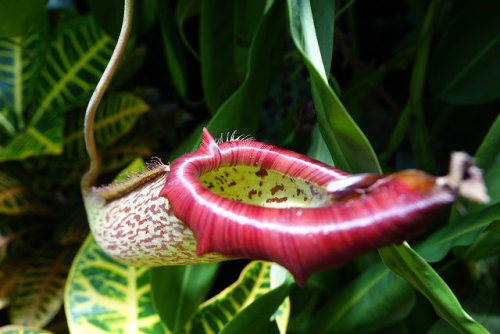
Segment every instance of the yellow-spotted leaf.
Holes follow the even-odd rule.
[[[18,130],[24,129],[24,123],[23,112],[32,97],[38,75],[40,71],[43,60],[42,53],[45,49],[47,24],[45,16],[41,15],[33,25],[29,32],[24,35],[16,37],[0,39],[0,135],[5,135],[0,140],[0,144],[6,139],[14,136]]]
[[[24,111],[28,126],[21,132],[14,136],[12,140],[0,149],[0,161],[13,160],[19,160],[32,156],[46,154],[61,154],[63,147],[63,127],[64,111],[87,102],[109,59],[113,49],[114,41],[102,31],[91,17],[84,17],[64,24],[56,31],[51,39],[46,58],[34,91],[34,97],[31,103],[32,107]]]
[[[73,247],[69,246],[65,247],[46,248],[38,251],[32,255],[17,276],[16,280],[12,288],[10,305],[9,310],[9,316],[11,323],[26,326],[42,327],[49,323],[60,309],[63,301],[64,284],[74,252]]]
[[[11,215],[18,215],[42,211],[42,208],[39,202],[36,198],[29,190],[29,189],[18,180],[4,173],[0,172],[0,214]]]
[[[65,303],[66,315],[71,333],[76,334],[122,333],[127,334],[154,333],[166,333],[167,331],[153,307],[150,288],[150,269],[129,267],[118,263],[108,257],[95,242],[93,238],[89,236],[75,258],[67,282],[65,296]]]
[[[258,298],[271,290],[271,282],[270,277],[271,267],[271,263],[260,261],[254,261],[247,265],[242,272],[238,280],[217,295],[203,303],[191,321],[186,326],[186,331],[190,333],[219,333],[225,325],[242,310]],[[290,307],[287,302],[285,307]]]

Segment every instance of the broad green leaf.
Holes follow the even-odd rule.
[[[28,125],[24,132],[17,134],[10,143],[0,150],[0,161],[11,160],[19,160],[33,155],[50,154],[60,154],[62,150],[64,111],[87,101],[102,73],[112,52],[113,41],[99,29],[91,17],[83,17],[63,25],[55,34],[51,40],[46,62],[34,92],[33,109],[27,112]]]
[[[26,0],[22,1],[0,0],[0,38],[5,37],[13,37],[21,35],[27,32],[34,21],[42,15],[43,15],[45,6],[49,0]]]
[[[438,315],[462,333],[489,333],[486,329],[467,314],[449,287],[427,262],[405,243],[400,246],[388,246],[380,249],[379,253],[384,263],[390,270],[399,275],[409,282],[413,287],[422,293],[433,306]]]
[[[315,126],[312,135],[312,142],[307,153],[308,156],[312,158],[332,166],[334,166],[334,163],[332,159],[331,155],[325,142],[321,134],[318,126]]]
[[[71,261],[74,254],[73,247],[66,246],[62,248],[54,247],[51,249],[43,249],[39,251],[30,258],[18,275],[12,289],[11,300],[9,311],[9,316],[11,323],[27,326],[42,327],[49,323],[62,306],[63,298],[64,285]]]
[[[172,332],[179,332],[193,315],[200,304],[206,297],[215,279],[219,265],[218,263],[210,263],[208,264],[200,264],[180,266],[165,266],[152,269],[151,286],[153,293],[153,301],[156,310],[163,321]]]
[[[241,311],[225,325],[220,334],[255,333],[255,334],[266,333],[279,333],[279,330],[273,316],[280,305],[290,292],[290,291],[293,286],[293,279],[288,278],[284,283],[261,296]]]
[[[404,319],[412,309],[415,303],[415,295],[407,282],[391,272],[381,264],[377,264],[365,271],[337,293],[327,303],[314,313],[311,319],[311,332],[320,333],[356,333],[367,332],[386,327]]]
[[[248,56],[251,52],[251,43],[256,29],[264,11],[264,1],[246,0],[236,2],[229,0],[219,0],[202,2],[200,28],[200,52],[202,60],[202,82],[206,105],[213,115],[233,93],[243,81],[247,73]]]
[[[19,215],[36,212],[41,212],[43,208],[40,203],[27,187],[18,180],[11,176],[0,171],[0,214],[13,215]]]
[[[302,55],[311,76],[311,82],[314,101],[318,115],[318,119],[321,131],[329,148],[336,166],[344,170],[354,172],[379,172],[380,168],[374,152],[366,138],[347,112],[338,98],[329,85],[322,58],[321,51],[316,34],[315,25],[310,2],[306,0],[288,0],[288,9],[290,21],[290,28],[295,45]]]
[[[239,133],[252,134],[256,133],[261,111],[267,94],[269,84],[275,72],[278,60],[279,61],[283,45],[284,21],[285,20],[283,2],[277,1],[273,5],[264,15],[255,33],[250,49],[248,60],[248,68],[246,72],[246,77],[241,85],[223,104],[212,118],[207,125],[208,130],[217,137],[220,134],[238,130]]]
[[[500,10],[500,2],[487,0],[474,0],[469,2],[462,9],[453,22],[449,29],[436,48],[430,71],[430,87],[438,97],[448,102],[458,104],[475,104],[490,101],[500,96],[500,92],[497,88],[500,84],[500,65],[498,61],[500,54],[500,23],[497,14]]]
[[[477,260],[485,258],[490,256],[496,254],[500,253],[500,219],[490,224],[476,239],[473,244],[468,247],[461,256],[468,260]]]
[[[192,319],[186,326],[185,330],[191,333],[219,333],[230,320],[259,297],[270,291],[270,277],[271,263],[260,261],[251,261],[242,271],[237,281],[212,298],[203,303]]]
[[[267,92],[267,88],[271,80],[277,64],[275,63],[281,53],[283,26],[284,18],[282,4],[277,1],[265,14],[256,32],[251,47],[248,68],[244,82],[232,96],[228,98],[206,126],[214,137],[236,130],[240,133],[247,134],[255,134],[259,123],[260,115]],[[201,131],[204,125],[196,127],[171,155],[174,158],[198,148],[201,141]]]
[[[47,24],[45,15],[41,15],[34,25],[32,29],[25,35],[8,39],[0,39],[0,135],[4,131],[8,137],[13,137],[18,131],[24,129],[24,123],[23,112],[31,100],[32,96],[44,59],[44,52],[47,41]]]
[[[322,61],[324,68],[326,74],[330,73],[330,69],[332,60],[333,50],[334,25],[335,21],[335,0],[311,0],[310,4],[314,22],[314,26],[321,54]]]
[[[440,261],[454,246],[464,246],[472,244],[476,239],[483,229],[489,225],[494,221],[500,220],[500,202],[480,211],[469,214],[452,222],[434,233],[416,247],[420,255],[428,261],[433,262]]]
[[[85,242],[75,258],[67,281],[65,293],[65,309],[70,331],[74,334],[99,333],[127,333],[131,334],[148,333],[166,333],[167,331],[153,307],[150,286],[150,270],[145,268],[135,268],[122,265],[112,260],[103,252],[90,235]]]
[[[186,65],[179,35],[176,29],[171,7],[173,3],[160,1],[158,14],[159,18],[160,27],[162,35],[163,46],[165,51],[166,61],[167,67],[169,71],[174,85],[180,95],[184,99],[186,99],[187,83]],[[185,3],[181,1],[177,4]]]
[[[205,102],[210,112],[215,113],[223,103],[237,88],[240,82],[238,79],[235,69],[233,32],[234,26],[234,10],[235,2],[231,0],[220,0],[216,1],[202,1],[200,24],[200,53],[202,61],[201,74],[202,72],[202,83]]]
[[[10,326],[0,327],[0,334],[51,334],[53,333],[39,328],[21,327],[23,326],[8,325]]]

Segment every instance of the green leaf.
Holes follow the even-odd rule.
[[[42,327],[49,323],[62,306],[63,298],[64,285],[71,261],[74,254],[72,247],[66,247],[62,248],[54,247],[51,249],[45,249],[32,256],[18,275],[12,289],[11,300],[9,311],[9,317],[12,323],[27,326]]]
[[[93,238],[89,236],[75,258],[67,281],[65,293],[65,309],[70,331],[74,333],[127,333],[131,334],[146,333],[166,333],[167,331],[153,307],[149,279],[150,281],[151,270],[144,268],[135,268],[122,265],[109,258],[95,242]]]
[[[51,189],[55,187],[61,187],[79,183],[82,175],[88,170],[89,162],[88,158],[80,146],[80,152],[74,152],[69,151],[60,156],[49,159],[38,159],[32,163],[38,163],[37,170],[44,170],[45,176],[42,181],[44,187]],[[138,134],[131,137],[125,137],[109,147],[104,148],[101,152],[103,163],[101,170],[102,173],[107,173],[115,171],[125,166],[138,157],[150,158],[153,154],[147,143]],[[77,156],[81,152],[82,156]],[[75,153],[75,157],[70,155]]]
[[[456,246],[464,246],[472,244],[484,228],[485,228],[494,221],[500,220],[500,203],[498,203],[479,211],[468,215],[454,221],[437,231],[416,247],[420,255],[428,261],[433,262],[437,262],[444,258],[451,249]]]
[[[500,116],[499,114],[488,132],[475,155],[478,162],[478,166],[484,171],[484,178],[492,204],[495,203],[500,202]]]
[[[44,53],[47,42],[47,21],[45,15],[42,15],[36,22],[28,33],[22,36],[8,39],[0,39],[0,135],[4,131],[9,137],[13,137],[18,131],[24,128],[24,123],[23,112],[32,99],[33,92],[44,60]]]
[[[0,334],[51,334],[53,333],[42,329],[18,326],[6,326],[4,327],[0,327]]]
[[[101,102],[96,113],[94,128],[96,143],[100,148],[108,146],[114,143],[130,131],[136,123],[139,117],[143,114],[149,111],[149,106],[140,98],[130,93],[116,93],[107,95]],[[64,157],[71,159],[81,159],[87,156],[84,143],[83,128],[84,112],[79,113],[73,113],[74,117],[68,119],[64,135]]]
[[[314,22],[314,26],[321,54],[322,61],[324,68],[326,74],[330,73],[333,51],[334,28],[335,18],[335,0],[311,0],[310,4]]]
[[[168,328],[174,332],[179,332],[193,315],[200,304],[206,297],[215,279],[219,265],[218,263],[210,263],[208,264],[200,264],[181,266],[165,266],[152,269],[151,285],[153,293],[153,301],[156,309],[161,318]]]
[[[245,79],[252,39],[264,12],[264,1],[248,0],[244,1],[219,0],[202,2],[200,28],[200,52],[202,60],[202,83],[207,107],[213,115]]]
[[[13,37],[25,34],[36,19],[44,13],[45,6],[49,0],[26,0],[22,1],[0,0],[0,38],[5,37]]]
[[[381,264],[377,264],[365,271],[344,287],[322,307],[314,313],[311,319],[312,328],[309,332],[322,333],[355,333],[368,332],[383,328],[402,320],[409,314],[415,303],[415,296],[409,284],[404,280],[389,271]]]
[[[500,220],[496,220],[487,227],[479,236],[464,252],[461,256],[468,260],[479,260],[490,256],[496,254],[500,253]]]
[[[231,0],[219,0],[217,1],[203,1],[201,9],[200,30],[200,53],[202,61],[202,83],[205,100],[208,109],[212,114],[216,112],[227,98],[236,90],[240,82],[237,77],[235,69],[233,32],[234,26],[234,10],[235,2]]]
[[[390,270],[399,275],[409,282],[413,287],[422,293],[433,306],[438,315],[445,320],[462,333],[489,333],[486,329],[467,314],[449,287],[427,262],[405,243],[400,246],[388,246],[380,249],[379,253],[384,263]]]
[[[212,298],[201,305],[191,321],[187,324],[185,330],[191,333],[204,333],[208,332],[219,333],[228,322],[243,309],[249,305],[259,297],[270,291],[270,277],[271,263],[260,261],[253,261],[242,270],[237,281]]]
[[[255,33],[250,49],[248,60],[248,68],[245,79],[241,86],[223,104],[209,122],[207,126],[208,130],[216,136],[222,133],[232,132],[237,129],[239,133],[251,134],[256,132],[262,108],[268,91],[268,87],[272,79],[276,69],[277,61],[279,61],[283,45],[284,21],[283,3],[277,1],[263,17]]]
[[[28,188],[18,180],[11,176],[0,171],[0,214],[13,215],[20,215],[30,213],[40,212],[44,210],[40,203]]]
[[[176,19],[181,22],[188,18],[200,13],[201,2],[197,0],[178,0],[177,3],[175,15]]]
[[[344,170],[354,172],[379,172],[380,168],[375,153],[366,138],[347,112],[338,98],[331,88],[328,83],[320,47],[317,39],[314,20],[310,2],[306,0],[288,0],[288,7],[290,22],[290,28],[295,45],[302,55],[311,76],[311,81],[313,96],[318,116],[321,132],[329,148],[336,166]]]
[[[104,34],[90,17],[83,17],[63,25],[51,40],[49,53],[34,93],[33,110],[27,111],[28,125],[25,131],[16,135],[10,143],[0,150],[0,161],[11,160],[19,160],[33,155],[50,154],[58,154],[62,153],[63,125],[64,111],[86,102],[90,96],[104,69],[112,52],[113,42],[110,37]]]
[[[440,98],[448,102],[458,104],[476,104],[490,101],[500,96],[500,92],[497,88],[500,84],[500,65],[498,61],[500,54],[500,22],[496,14],[500,11],[500,5],[499,1],[481,0],[474,0],[467,3],[453,22],[449,29],[436,48],[430,71],[430,84],[432,91]]]
[[[318,126],[316,125],[314,128],[312,135],[312,142],[307,153],[308,156],[312,158],[332,166],[334,166],[333,160],[326,144],[321,134]]]
[[[43,113],[38,117],[29,122],[28,127],[22,132],[17,134],[4,148],[0,149],[0,162],[11,160],[22,160],[31,156],[45,154],[59,154],[62,152],[63,124],[63,115],[61,109],[54,109],[49,112]]]
[[[165,52],[167,67],[170,73],[173,84],[182,98],[186,100],[187,82],[186,67],[185,60],[179,35],[176,29],[170,2],[159,1],[159,12],[158,12],[163,44]],[[179,2],[178,5],[179,5],[186,2]]]
[[[279,330],[273,316],[280,305],[290,292],[290,291],[293,286],[293,280],[289,277],[284,283],[261,296],[241,311],[225,325],[220,334],[255,333],[255,334],[266,333],[279,333]]]

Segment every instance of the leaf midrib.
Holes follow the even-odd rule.
[[[71,79],[75,77],[78,72],[88,63],[90,59],[102,49],[106,43],[110,41],[109,37],[105,35],[102,35],[99,41],[94,44],[87,52],[83,54],[77,62],[73,64],[73,65],[58,82],[48,94],[44,98],[41,102],[39,107],[34,114],[31,120],[31,124],[35,124],[40,118],[44,113],[50,105],[53,100],[57,97]]]

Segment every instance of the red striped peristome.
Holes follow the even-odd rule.
[[[288,269],[299,284],[303,285],[311,274],[320,270],[338,267],[361,254],[389,244],[399,243],[421,232],[440,209],[454,201],[458,192],[458,186],[452,189],[447,182],[415,170],[408,170],[389,175],[366,174],[352,175],[299,154],[255,141],[243,140],[230,141],[217,144],[205,128],[200,148],[173,161],[160,196],[167,198],[174,214],[192,230],[197,240],[197,255],[215,252],[231,257],[243,257],[277,262]],[[288,191],[287,196],[277,197],[278,193],[285,190],[279,176],[289,184],[299,184],[296,189],[297,198],[286,206],[292,192]],[[224,195],[231,185],[249,191],[239,195]],[[310,207],[296,204],[308,200],[312,195],[321,199]],[[274,179],[269,185],[265,179],[271,174]],[[266,197],[256,204],[256,196]],[[462,172],[461,179],[467,173]],[[251,180],[245,181],[246,175]],[[264,192],[259,189],[267,188]]]

